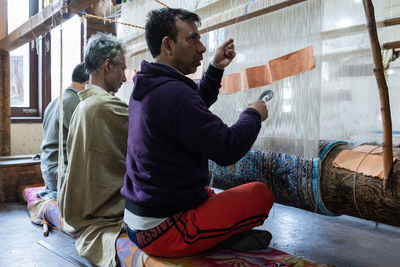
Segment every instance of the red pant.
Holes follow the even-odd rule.
[[[262,225],[267,217],[273,203],[273,197],[271,192],[265,184],[258,182],[247,183],[216,194],[212,191],[209,192],[210,197],[201,205],[196,208],[183,213],[175,214],[156,227],[148,230],[138,231],[128,231],[130,239],[138,245],[142,250],[150,255],[165,257],[182,257],[200,253],[213,247],[224,240],[237,233],[246,231],[254,227]]]

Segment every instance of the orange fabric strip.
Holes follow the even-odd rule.
[[[363,146],[358,146],[353,149],[353,151],[357,151],[369,154],[382,154],[383,152],[383,148],[381,147],[376,146],[372,145],[361,145]]]
[[[264,86],[281,79],[296,75],[315,68],[315,64],[312,47],[310,46],[305,48],[272,60],[265,65],[248,68],[239,73],[228,74],[223,76],[221,84],[220,94],[225,94],[234,93],[245,90]]]
[[[269,69],[267,65],[263,65],[259,66],[246,69],[245,70],[241,72],[241,91],[253,88],[261,87],[263,86],[271,83],[271,77]]]
[[[335,159],[333,163],[335,167],[346,169],[351,171],[355,171],[362,174],[373,177],[377,177],[383,180],[383,156],[370,154],[354,150],[342,150]],[[395,159],[392,160],[395,161]]]
[[[315,68],[315,64],[313,54],[312,46],[308,47],[289,54],[270,61],[268,64],[270,69],[271,77],[272,82],[277,81],[284,78],[296,75],[311,69]]]
[[[220,92],[220,94],[226,94],[239,92],[241,89],[241,82],[240,75],[242,73],[232,73],[234,74],[224,75],[222,78]]]

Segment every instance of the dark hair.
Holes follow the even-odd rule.
[[[99,32],[99,33],[93,35],[89,38],[85,52],[84,60],[86,69],[89,74],[99,70],[106,59],[110,59],[111,63],[115,65],[119,64],[123,58],[125,52],[125,48],[122,42],[115,37],[115,36],[111,34],[107,34]]]
[[[150,11],[147,17],[145,28],[145,35],[147,44],[154,59],[161,53],[161,47],[162,39],[166,36],[170,37],[172,40],[176,41],[177,33],[175,25],[176,19],[179,19],[183,21],[192,21],[200,25],[200,17],[196,14],[186,10],[182,9],[164,8],[159,9]]]
[[[89,80],[89,75],[86,70],[85,65],[84,63],[79,63],[74,69],[72,75],[72,81],[74,82],[83,83]]]

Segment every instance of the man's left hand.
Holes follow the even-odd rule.
[[[231,62],[235,56],[236,55],[235,50],[234,44],[233,43],[234,41],[231,37],[230,39],[224,42],[221,46],[217,48],[213,61],[217,68],[224,70]]]

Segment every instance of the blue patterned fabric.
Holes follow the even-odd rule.
[[[222,167],[209,160],[209,173],[211,181],[211,186],[222,189],[227,189],[242,184],[255,181],[262,182],[269,186],[274,195],[274,201],[278,203],[295,207],[314,212],[319,212],[323,214],[333,216],[334,214],[327,210],[323,203],[320,193],[319,183],[320,177],[320,168],[322,160],[333,147],[337,145],[347,143],[342,141],[320,141],[320,158],[307,158],[295,155],[286,154],[262,151],[250,151],[236,164],[226,167]]]
[[[314,198],[312,185],[313,159],[309,159],[293,155],[261,151],[249,151],[240,161],[233,165],[225,167],[222,167],[211,161],[209,163],[209,171],[212,182],[212,186],[221,189],[227,189],[242,184],[254,181],[259,181],[267,184],[273,193],[275,202],[300,208],[307,210],[314,211],[316,207]]]

